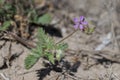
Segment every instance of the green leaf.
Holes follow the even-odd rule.
[[[93,27],[89,28],[86,28],[85,31],[86,34],[90,34],[93,33],[95,28]]]
[[[56,56],[56,58],[59,62],[61,60],[64,55],[63,56],[63,51],[68,48],[68,44],[66,43],[62,43],[57,45]]]
[[[45,32],[41,27],[40,29],[39,27],[37,36],[38,40],[38,44],[37,42],[38,45],[43,47],[45,45],[47,37],[45,34]]]
[[[4,4],[4,9],[7,10],[11,9],[12,7],[12,5],[10,4],[6,4],[5,6]]]
[[[62,59],[63,55],[63,51],[61,50],[57,50],[56,53],[57,51],[56,55],[56,59],[59,61]]]
[[[47,13],[47,14],[42,15],[44,16],[39,17],[37,22],[39,25],[39,23],[43,25],[46,25],[50,23],[52,19],[51,15]]]
[[[26,11],[27,15],[29,19],[29,22],[33,23],[37,23],[38,19],[37,21],[38,17],[38,15],[35,10],[29,9],[31,10]]]
[[[54,55],[51,53],[47,52],[46,54],[45,52],[45,58],[46,56],[48,60],[53,64],[55,63],[54,60]]]
[[[49,36],[46,40],[46,45],[45,43],[46,48],[50,50],[54,49],[55,46],[54,45],[53,39],[50,37]]]
[[[62,43],[57,45],[57,49],[64,50],[68,48],[68,44],[66,43]]]
[[[8,29],[11,24],[11,21],[5,21],[1,27],[0,26],[0,31],[3,31]]]
[[[38,36],[38,43],[37,43],[40,47],[41,45],[43,49],[44,48],[47,49],[45,48],[49,49],[53,49],[54,47],[54,42],[52,38],[45,34],[45,32],[41,27],[39,30],[38,28],[38,33],[37,38]]]
[[[38,56],[36,57],[41,57],[43,53],[42,47],[40,46],[35,47],[37,48],[32,49],[33,56],[34,55]]]
[[[38,46],[36,48],[32,49],[31,53],[32,51],[32,54],[27,56],[25,60],[25,67],[26,69],[30,69],[38,60],[39,58],[43,56],[43,52],[42,54],[43,50],[42,52],[42,47]]]
[[[30,69],[37,61],[38,59],[39,58],[34,55],[28,55],[25,59],[25,68],[28,69]]]
[[[89,29],[89,33],[93,33],[94,31],[94,27],[93,27]]]

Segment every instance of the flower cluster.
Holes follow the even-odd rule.
[[[85,22],[85,17],[84,16],[80,16],[80,18],[74,18],[74,24],[75,22],[74,28],[77,29],[79,28],[80,30],[84,31],[87,26],[88,26],[88,22],[86,20]]]

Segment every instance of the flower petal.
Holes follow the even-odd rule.
[[[87,25],[89,23],[87,21],[83,21],[82,23],[83,25]]]
[[[74,22],[75,24],[79,22],[80,21],[79,18],[74,18]]]
[[[80,24],[77,24],[73,26],[75,27],[73,28],[78,29],[79,25]]]
[[[84,27],[81,23],[79,26],[80,30],[83,30],[84,28]]]
[[[85,17],[84,16],[80,16],[80,21],[84,21]]]

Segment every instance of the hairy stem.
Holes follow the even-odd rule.
[[[73,32],[61,40],[56,43],[57,44],[58,44],[70,37],[76,32],[79,30],[77,29],[78,30],[74,30],[74,32]]]

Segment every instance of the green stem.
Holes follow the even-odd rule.
[[[65,40],[74,34],[74,33],[78,31],[78,29],[76,30],[64,38],[56,43],[57,44],[58,44]]]

